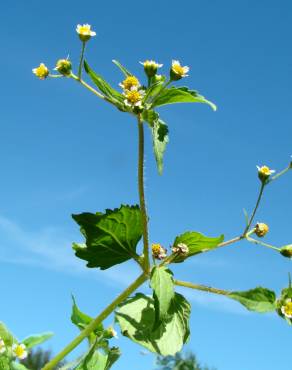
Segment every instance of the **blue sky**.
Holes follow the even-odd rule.
[[[78,333],[70,323],[71,293],[75,294],[79,307],[94,316],[135,277],[139,270],[131,263],[103,272],[86,269],[84,262],[73,257],[71,242],[83,240],[70,214],[86,211],[93,212],[115,207],[122,203],[135,204],[138,200],[136,188],[137,136],[135,121],[102,102],[72,81],[64,79],[38,81],[30,71],[42,61],[52,68],[57,59],[70,56],[76,68],[81,46],[74,29],[78,23],[90,23],[98,36],[89,42],[86,56],[92,67],[116,87],[123,77],[110,60],[118,59],[143,80],[143,71],[138,62],[149,58],[164,64],[166,72],[172,59],[178,59],[191,68],[189,78],[184,82],[217,104],[217,113],[202,105],[186,105],[162,107],[159,114],[169,124],[170,141],[165,158],[165,170],[162,177],[157,174],[151,146],[150,133],[146,132],[146,193],[150,218],[150,240],[168,246],[179,233],[195,229],[213,237],[224,232],[226,238],[237,236],[244,227],[243,208],[251,212],[259,186],[255,165],[266,164],[279,171],[288,164],[292,150],[291,100],[292,68],[291,36],[292,24],[292,6],[290,1],[186,1],[182,3],[161,1],[86,2],[18,1],[3,3],[0,17],[2,26],[1,91],[1,133],[0,160],[2,172],[0,199],[0,237],[1,319],[21,338],[30,333],[51,330],[55,332],[55,337],[47,346],[57,352]],[[291,364],[287,357],[288,345],[291,341],[291,328],[275,315],[250,314],[235,303],[220,297],[189,291],[184,291],[192,305],[192,338],[186,348],[195,351],[201,361],[222,370],[291,370]],[[199,256],[173,270],[178,278],[232,290],[242,290],[261,285],[280,291],[287,283],[287,273],[292,270],[291,262],[268,250],[242,242],[237,245]],[[267,222],[271,230],[266,240],[280,246],[292,242],[291,215],[291,176],[290,172],[267,189],[256,220]],[[127,369],[135,363],[135,369],[151,370],[155,358],[150,354],[142,355],[138,346],[120,338],[116,345],[120,345],[124,354],[115,368],[119,370]]]

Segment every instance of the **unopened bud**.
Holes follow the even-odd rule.
[[[118,339],[118,337],[117,333],[114,329],[114,328],[110,326],[110,327],[105,330],[103,335],[105,339],[109,339],[114,338]]]
[[[72,68],[72,64],[71,64],[70,60],[66,59],[61,59],[57,61],[55,69],[56,70],[61,74],[65,76],[70,76]]]
[[[285,257],[292,258],[292,244],[290,245],[285,246],[280,249],[280,253]]]
[[[259,237],[263,237],[268,233],[269,229],[268,225],[264,223],[257,223],[255,227],[255,234]]]
[[[183,243],[178,243],[177,245],[172,247],[172,252],[175,253],[176,253],[180,255],[187,255],[189,253],[189,249],[187,245]]]
[[[147,76],[150,78],[155,76],[157,72],[157,69],[163,66],[162,64],[159,64],[152,60],[147,60],[144,62],[139,62],[144,66],[144,70]]]

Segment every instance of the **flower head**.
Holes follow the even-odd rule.
[[[255,227],[255,234],[259,237],[263,237],[268,233],[269,229],[268,225],[264,223],[257,223]]]
[[[40,65],[32,70],[32,71],[39,79],[43,80],[48,77],[49,73],[49,70],[44,63],[40,63]]]
[[[151,78],[152,77],[156,75],[157,69],[163,66],[163,64],[159,64],[152,60],[147,60],[143,62],[139,62],[144,66],[144,70],[147,76]]]
[[[258,170],[258,175],[261,181],[264,182],[265,182],[269,179],[270,175],[274,173],[275,171],[276,170],[272,170],[267,166],[256,166]]]
[[[139,88],[140,86],[139,80],[134,76],[128,76],[123,82],[119,84],[124,90],[131,90],[133,88]]]
[[[159,243],[154,243],[156,244],[152,244],[151,250],[152,248],[152,254],[154,258],[161,260],[165,258],[167,254],[167,250],[160,245]]]
[[[145,94],[144,90],[139,90],[133,87],[131,90],[126,90],[124,91],[124,95],[126,98],[124,101],[125,105],[132,107],[141,107],[142,103],[142,100]]]
[[[285,301],[284,305],[281,306],[281,311],[284,316],[290,319],[292,319],[292,299],[290,298]]]
[[[175,253],[182,255],[187,255],[189,253],[189,249],[187,245],[183,243],[178,243],[177,245],[172,247],[172,252]]]
[[[72,68],[72,64],[71,64],[70,60],[66,59],[61,59],[57,61],[56,66],[54,69],[58,71],[61,74],[65,76],[70,76]]]
[[[26,346],[25,345],[21,343],[22,344],[13,344],[12,347],[12,351],[15,357],[16,357],[22,360],[26,358],[28,354],[26,350]]]
[[[111,325],[110,327],[108,327],[105,331],[105,338],[109,339],[113,338],[118,339],[118,337],[117,333]]]
[[[91,37],[96,35],[96,32],[95,32],[91,30],[91,26],[88,24],[84,24],[82,25],[78,24],[76,28],[76,32],[78,33],[80,40],[84,42],[88,41]]]
[[[280,252],[283,256],[288,258],[292,258],[292,244],[284,246],[280,249]]]
[[[2,338],[0,338],[0,354],[2,354],[6,351],[6,347],[4,342]]]
[[[174,60],[173,59],[172,64],[170,71],[170,76],[171,80],[175,81],[179,80],[184,77],[185,77],[189,76],[187,74],[189,71],[189,67],[187,66],[181,66],[180,62],[176,60]]]

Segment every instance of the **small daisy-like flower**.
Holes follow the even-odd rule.
[[[0,338],[0,354],[2,354],[6,351],[6,347],[4,342],[2,338]]]
[[[281,307],[281,311],[284,316],[290,319],[292,319],[292,299],[290,298],[286,300],[284,305]]]
[[[144,66],[144,70],[147,76],[151,78],[152,77],[156,75],[157,69],[163,66],[163,64],[156,63],[155,61],[151,60],[147,60],[143,62],[139,62]]]
[[[152,254],[154,257],[155,258],[160,260],[164,259],[167,255],[167,250],[160,245],[159,243],[154,243],[156,244],[152,244],[151,250],[152,248]]]
[[[39,79],[43,80],[48,77],[49,73],[49,70],[44,63],[40,63],[40,65],[32,70],[32,71]]]
[[[275,170],[271,170],[268,166],[256,166],[258,170],[258,175],[261,181],[265,182],[274,172],[275,174]]]
[[[269,229],[268,225],[264,223],[257,223],[255,227],[255,234],[259,237],[263,237],[268,233]]]
[[[140,107],[142,104],[142,100],[145,94],[145,91],[143,90],[139,90],[135,88],[130,89],[132,90],[125,90],[124,95],[126,98],[124,101],[125,105],[133,107]]]
[[[26,350],[26,346],[25,345],[21,343],[22,344],[13,344],[12,347],[12,351],[15,357],[16,357],[22,360],[26,358],[28,354]]]
[[[78,33],[80,40],[84,42],[88,41],[91,37],[96,35],[96,32],[95,32],[91,30],[91,26],[88,24],[84,24],[82,25],[78,24],[76,28],[76,32]]]
[[[61,59],[57,61],[56,65],[57,66],[53,69],[56,70],[61,74],[65,76],[70,76],[72,68],[72,64],[71,64],[70,60],[66,59]]]
[[[138,89],[140,86],[139,80],[134,76],[128,76],[123,82],[118,85],[123,88],[125,90],[132,90],[130,89],[134,88]]]
[[[177,253],[181,255],[187,255],[189,251],[189,249],[187,245],[183,243],[181,243],[177,244],[178,245],[172,247],[172,251],[173,253]]]
[[[187,74],[189,71],[189,67],[187,66],[181,66],[180,62],[176,60],[174,60],[173,59],[172,64],[170,71],[170,76],[171,80],[175,81],[179,80],[184,77],[185,77],[189,76]]]

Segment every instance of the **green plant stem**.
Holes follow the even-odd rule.
[[[57,364],[86,338],[98,327],[98,325],[108,317],[120,303],[121,303],[140,286],[148,279],[148,276],[143,273],[128,287],[101,312],[81,333],[47,364],[43,368],[42,370],[49,370],[54,368]]]
[[[255,216],[261,200],[266,183],[264,182],[261,183],[260,191],[258,196],[257,201],[251,216],[249,220],[248,224],[245,229],[242,235],[242,237],[245,237],[251,226]]]
[[[227,296],[231,293],[230,292],[225,290],[215,288],[206,286],[205,285],[195,284],[188,282],[178,280],[174,280],[174,284],[178,286],[181,286],[189,288],[216,294]]]
[[[144,271],[148,274],[150,266],[149,255],[149,251],[148,228],[148,219],[146,207],[144,188],[144,130],[143,121],[140,114],[138,117],[138,131],[139,135],[138,154],[138,187],[140,206],[142,220],[143,240],[143,245],[144,267]]]
[[[82,72],[82,67],[84,56],[84,54],[86,42],[83,41],[82,43],[82,47],[81,51],[80,60],[78,71],[78,79],[81,80]]]
[[[169,85],[172,81],[171,79],[169,80],[168,80],[165,84],[152,100],[151,105],[152,107],[153,105],[155,102],[155,101],[158,97]]]
[[[275,175],[269,179],[267,183],[269,183],[277,179],[281,176],[288,172],[291,168],[291,165],[289,165],[289,166],[280,172]]]
[[[245,237],[241,236],[237,236],[239,237],[236,237],[227,241],[223,242],[217,245],[219,246],[216,247],[224,247],[230,245],[243,239]]]
[[[261,241],[248,237],[247,236],[247,240],[250,242],[255,244],[264,246],[271,249],[275,250],[279,252],[280,250],[280,249],[276,247]]]
[[[94,94],[100,98],[104,100],[107,100],[105,96],[100,93],[92,87],[86,83],[86,82],[79,78],[75,75],[72,72],[70,77],[77,81],[78,82],[85,87]]]

